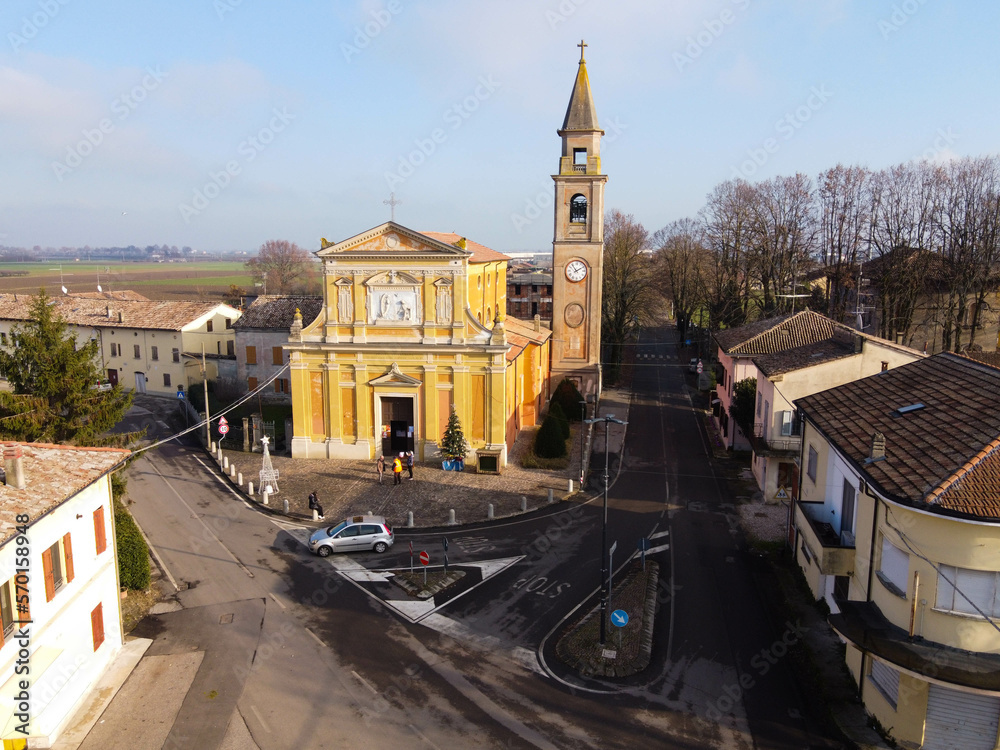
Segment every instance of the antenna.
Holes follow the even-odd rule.
[[[55,271],[58,270],[60,274],[60,282],[61,290],[63,294],[68,294],[68,290],[64,283],[63,274],[62,264],[57,268],[50,268],[49,270]],[[73,275],[72,273],[67,275]]]

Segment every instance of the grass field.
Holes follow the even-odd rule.
[[[177,263],[109,263],[79,262],[63,263],[53,262],[31,263],[0,263],[0,293],[36,294],[43,286],[50,295],[58,295],[63,284],[71,293],[95,292],[99,283],[104,291],[133,290],[153,300],[220,300],[227,295],[232,284],[253,291],[253,282],[240,261],[212,261]]]

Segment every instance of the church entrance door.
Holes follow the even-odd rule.
[[[415,443],[414,438],[413,399],[405,397],[381,397],[382,449],[384,455],[389,456],[396,455],[401,452],[413,451]]]

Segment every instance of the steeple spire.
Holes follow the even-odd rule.
[[[582,39],[579,45],[581,51],[578,72],[564,120],[561,131],[595,131],[600,130],[591,92],[584,54],[586,44]]]

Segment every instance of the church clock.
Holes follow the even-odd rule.
[[[581,282],[587,275],[587,266],[582,260],[574,260],[566,265],[566,269],[565,271],[567,279],[572,282]]]

